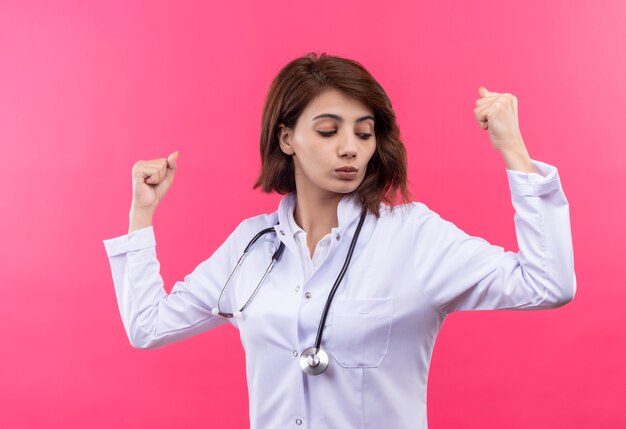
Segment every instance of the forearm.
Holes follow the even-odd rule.
[[[129,229],[128,234],[139,229],[147,227],[152,225],[152,221],[154,213],[154,211],[149,211],[134,209],[136,208],[132,207],[129,213]]]
[[[507,169],[512,170],[519,171],[527,173],[536,172],[534,166],[532,165],[530,156],[521,138],[518,143],[509,146],[511,149],[502,150],[501,153],[506,163]]]

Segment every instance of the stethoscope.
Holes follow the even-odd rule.
[[[330,292],[323,310],[316,336],[315,345],[306,349],[301,353],[299,362],[302,370],[306,373],[312,375],[318,375],[325,371],[329,363],[329,359],[328,355],[321,347],[322,334],[330,306],[336,291],[347,270],[358,238],[367,213],[366,209],[363,209],[359,222],[349,248],[344,264]],[[220,311],[220,302],[233,277],[242,264],[250,249],[256,241],[267,233],[276,232],[275,227],[269,227],[261,231],[254,236],[245,248],[236,265],[227,280],[218,298],[217,307],[212,309],[213,314],[228,318],[241,318],[245,309],[250,303],[258,291],[261,285],[276,263],[281,257],[284,251],[285,244],[281,241],[261,279],[249,298],[239,310],[232,313],[224,312]]]

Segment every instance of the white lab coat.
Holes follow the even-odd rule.
[[[295,203],[294,194],[284,196],[277,211],[244,220],[216,251],[174,286],[169,295],[164,291],[152,225],[105,241],[121,316],[131,344],[138,348],[157,348],[229,322],[238,329],[245,352],[251,428],[258,429],[427,428],[426,401],[428,369],[436,336],[447,314],[453,311],[497,309],[545,309],[563,306],[573,298],[576,288],[568,204],[555,166],[532,160],[539,174],[507,170],[519,251],[513,252],[466,233],[419,202],[397,206],[393,211],[381,204],[381,218],[368,214],[347,272],[333,300],[323,335],[322,345],[331,359],[327,370],[317,377],[304,374],[299,367],[299,353],[314,344],[322,308],[343,263],[361,211],[353,199],[344,197],[338,205],[338,225],[326,239],[326,246],[307,280],[302,240],[296,242],[289,219]],[[255,245],[221,303],[223,312],[237,309],[247,300],[270,261],[279,238],[286,246],[284,254],[240,319],[227,319],[211,314],[223,285],[249,240],[261,229],[274,226],[277,234],[267,234]]]

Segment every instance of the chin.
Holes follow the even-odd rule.
[[[330,188],[329,187],[329,191],[339,194],[348,194],[353,192],[359,187],[360,183],[360,181],[357,185],[357,183],[346,183],[342,186],[338,186]]]

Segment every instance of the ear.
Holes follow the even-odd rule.
[[[293,155],[294,151],[290,141],[293,137],[293,130],[287,127],[281,123],[279,126],[279,143],[280,147],[283,152],[288,155]]]

